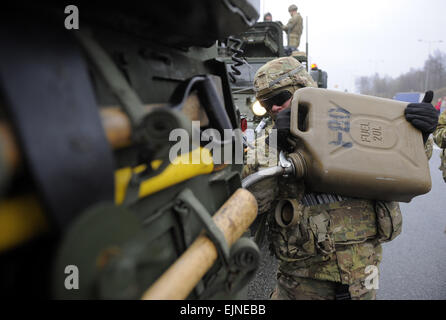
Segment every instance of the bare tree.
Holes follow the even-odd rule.
[[[356,79],[355,84],[358,91],[362,94],[391,98],[398,92],[409,92],[413,91],[418,92],[424,92],[426,86],[429,90],[435,90],[446,87],[446,54],[437,49],[425,62],[423,69],[415,69],[411,68],[409,72],[403,74],[395,79],[387,76],[382,77],[377,73],[370,76],[362,76]]]

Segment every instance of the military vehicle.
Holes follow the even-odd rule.
[[[4,6],[0,15],[0,108],[1,112],[0,135],[0,295],[13,298],[98,299],[213,299],[245,297],[246,285],[258,266],[259,249],[247,236],[237,240],[248,228],[256,215],[257,205],[252,195],[241,187],[242,164],[234,162],[218,164],[206,143],[199,138],[208,128],[222,134],[225,129],[238,129],[240,121],[234,105],[225,64],[217,59],[216,41],[247,30],[258,18],[258,12],[245,0],[180,0],[108,3],[97,7],[92,2],[76,1],[74,6],[57,2],[36,2]],[[212,139],[218,147],[229,146],[230,151],[241,148],[241,140],[233,137],[225,140]],[[172,153],[179,138],[183,140],[181,153]]]
[[[424,97],[424,93],[422,92],[399,92],[398,94],[397,92],[393,98],[394,100],[403,101],[414,103],[418,103],[422,101]]]
[[[256,71],[262,66],[269,61],[287,55],[287,48],[283,43],[283,32],[280,22],[258,22],[248,30],[244,32],[231,37],[224,45],[219,47],[219,54],[223,61],[227,64],[228,72],[231,78],[231,84],[234,101],[242,117],[246,118],[248,123],[247,128],[251,129],[255,129],[260,122],[262,127],[266,125],[271,121],[266,115],[266,110],[256,101],[253,86],[253,82]],[[327,73],[319,69],[313,69],[310,73],[320,87],[327,88]],[[308,69],[307,52],[296,51],[291,54]],[[248,141],[253,140],[254,136],[248,136]]]

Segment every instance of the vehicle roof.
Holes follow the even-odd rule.
[[[392,98],[395,100],[403,101],[407,102],[416,103],[421,102],[422,98],[424,97],[424,93],[418,92],[400,92],[402,93],[398,93]]]

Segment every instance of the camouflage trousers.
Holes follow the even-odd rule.
[[[336,290],[341,283],[330,281],[317,280],[311,278],[295,277],[289,276],[278,271],[277,274],[277,285],[271,296],[272,300],[336,300]],[[348,290],[352,300],[376,300],[376,289],[366,289],[362,281],[358,281],[348,286]]]
[[[288,46],[296,48],[297,51],[300,44],[300,42],[301,34],[295,34],[293,33],[289,35],[288,42]]]
[[[292,262],[280,261],[277,273],[277,285],[271,299],[310,300],[331,300],[340,299],[336,295],[340,290],[350,294],[351,299],[356,300],[374,300],[376,297],[376,290],[379,283],[379,267],[382,257],[382,247],[373,240],[362,243],[342,246],[338,246],[336,251],[328,255],[319,255],[305,260]],[[370,270],[367,272],[368,266],[374,266],[378,282],[372,281]],[[375,284],[371,286],[366,287],[366,283]]]

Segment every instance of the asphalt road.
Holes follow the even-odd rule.
[[[381,300],[410,300],[414,299],[427,300],[446,299],[446,185],[438,168],[440,164],[440,150],[435,147],[430,163],[430,167],[432,182],[432,188],[429,193],[415,198],[409,203],[400,203],[403,216],[403,229],[401,234],[391,242],[383,245],[383,260],[380,267],[379,288],[377,298]],[[261,248],[262,256],[261,265],[254,280],[248,285],[248,299],[269,299],[269,295],[275,286],[275,275],[277,264],[274,257],[270,256],[266,244]]]
[[[403,231],[395,240],[383,245],[383,259],[379,284],[378,299],[427,299],[431,300],[438,299],[446,299],[446,185],[438,168],[440,164],[440,149],[435,147],[430,163],[430,167],[432,182],[432,189],[428,194],[416,197],[409,203],[400,203],[403,216]]]

